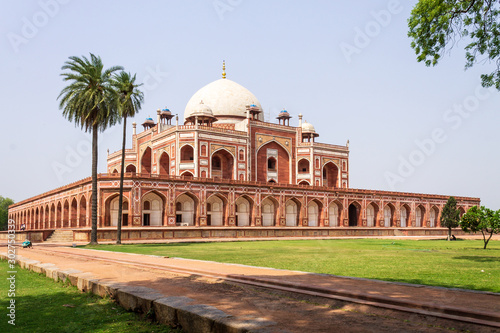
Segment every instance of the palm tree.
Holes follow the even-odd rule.
[[[60,109],[63,109],[63,116],[87,132],[92,132],[92,205],[91,210],[92,222],[91,239],[90,244],[97,244],[97,175],[98,153],[98,132],[103,131],[109,126],[113,125],[118,121],[119,117],[115,105],[112,101],[113,91],[110,81],[112,73],[118,70],[122,70],[122,66],[115,66],[104,70],[101,58],[91,53],[88,60],[84,55],[80,58],[75,56],[69,57],[69,60],[62,66],[62,70],[69,70],[69,72],[62,73],[63,80],[71,82],[61,92],[58,97],[60,99]]]
[[[126,127],[127,117],[134,117],[141,108],[141,103],[143,102],[144,96],[143,92],[137,88],[143,84],[135,84],[136,75],[131,76],[131,74],[123,71],[113,76],[112,85],[115,90],[115,94],[116,104],[118,108],[120,119],[123,118],[123,135],[122,144],[121,167],[120,178],[119,201],[118,219],[117,228],[117,244],[121,244],[122,209],[123,203],[123,190],[124,172],[125,156],[126,134]]]

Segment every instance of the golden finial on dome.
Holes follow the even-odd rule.
[[[222,78],[225,79],[226,79],[226,75],[225,68],[226,70],[225,65],[225,60],[223,60],[223,67]]]

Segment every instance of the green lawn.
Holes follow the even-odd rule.
[[[487,249],[483,251],[483,240],[461,240],[449,242],[442,240],[400,240],[357,239],[353,240],[305,240],[238,242],[121,245],[110,245],[86,246],[86,248],[195,259],[313,272],[420,284],[500,292],[500,241],[490,241]]]
[[[1,311],[0,332],[69,332],[73,333],[86,332],[177,332],[166,326],[155,324],[141,319],[136,313],[128,312],[108,299],[104,299],[88,293],[82,293],[72,286],[65,285],[61,282],[57,283],[42,275],[16,267],[16,293],[15,297],[16,315],[15,326],[8,324],[7,310],[10,300],[8,294],[9,284],[6,278],[8,269],[7,261],[0,261],[1,278],[0,283],[0,305]]]

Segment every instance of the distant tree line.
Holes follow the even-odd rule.
[[[0,230],[7,230],[8,222],[8,207],[13,204],[15,203],[12,199],[5,197],[7,198],[0,196]]]

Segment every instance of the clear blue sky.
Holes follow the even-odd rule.
[[[226,59],[228,77],[254,92],[271,120],[284,106],[293,115],[292,124],[297,125],[299,112],[317,129],[320,142],[343,144],[350,139],[350,186],[360,188],[481,197],[483,204],[495,209],[500,208],[499,146],[500,138],[500,92],[479,90],[480,74],[493,68],[488,63],[464,72],[463,43],[443,57],[441,64],[431,69],[417,63],[407,35],[407,19],[415,1],[259,1],[251,0],[105,1],[48,0],[34,1],[4,1],[0,16],[1,36],[0,89],[2,93],[1,134],[0,195],[19,201],[88,176],[91,170],[90,136],[62,117],[56,97],[64,86],[60,76],[61,67],[69,56],[87,55],[91,52],[101,56],[105,66],[121,65],[138,76],[138,80],[145,83],[146,97],[143,108],[134,120],[140,124],[146,116],[154,116],[157,108],[167,106],[182,117],[187,100],[202,86],[221,77],[221,60]],[[106,172],[106,150],[115,151],[120,147],[121,129],[117,126],[100,135],[99,172]]]

